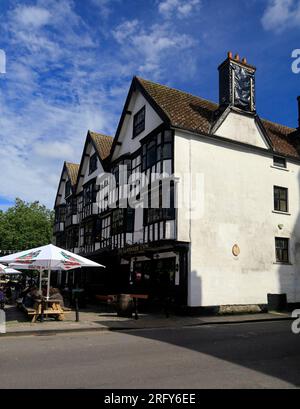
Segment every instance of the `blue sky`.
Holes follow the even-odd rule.
[[[291,70],[292,50],[300,48],[300,0],[226,0],[162,0],[0,0],[0,49],[5,50],[7,61],[6,74],[0,74],[0,141],[1,147],[0,208],[6,208],[17,196],[29,201],[38,200],[52,208],[63,160],[79,162],[84,141],[88,129],[113,135],[133,75],[137,75],[175,87],[212,100],[218,101],[218,65],[225,59],[227,51],[237,52],[257,68],[257,110],[261,116],[290,126],[297,126],[297,111],[296,96],[300,94],[300,74],[296,75]]]

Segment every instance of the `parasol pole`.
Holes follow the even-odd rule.
[[[51,269],[49,264],[48,273],[47,288],[47,301],[48,301],[50,297],[49,292],[50,294],[50,281]]]
[[[39,279],[39,291],[41,295],[42,292],[42,270],[40,270]]]
[[[77,284],[76,282],[77,291],[75,293],[75,304],[76,318],[76,322],[78,322],[80,321],[79,314],[79,292],[78,277],[78,273],[77,275]],[[80,272],[82,272],[82,266],[80,266]],[[75,276],[75,272],[74,270],[74,274]]]

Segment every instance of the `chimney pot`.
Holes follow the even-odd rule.
[[[229,51],[228,54],[228,58],[231,59],[233,58],[233,55],[231,51]]]
[[[237,62],[238,61],[240,60],[239,54],[236,54],[234,58]]]
[[[247,59],[244,57],[242,60],[243,65],[244,64],[247,64]]]

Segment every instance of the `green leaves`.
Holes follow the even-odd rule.
[[[27,203],[18,198],[17,198],[14,206],[10,208],[5,212],[0,211],[0,251],[6,251],[8,250],[19,251],[37,247],[48,244],[52,242],[53,217],[53,211],[51,211],[39,203],[39,202]]]

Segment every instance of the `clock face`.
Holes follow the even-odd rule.
[[[233,67],[234,73],[234,105],[242,109],[246,110],[250,110],[254,109],[253,104],[254,99],[253,92],[254,77],[252,73],[245,68],[236,65]]]

